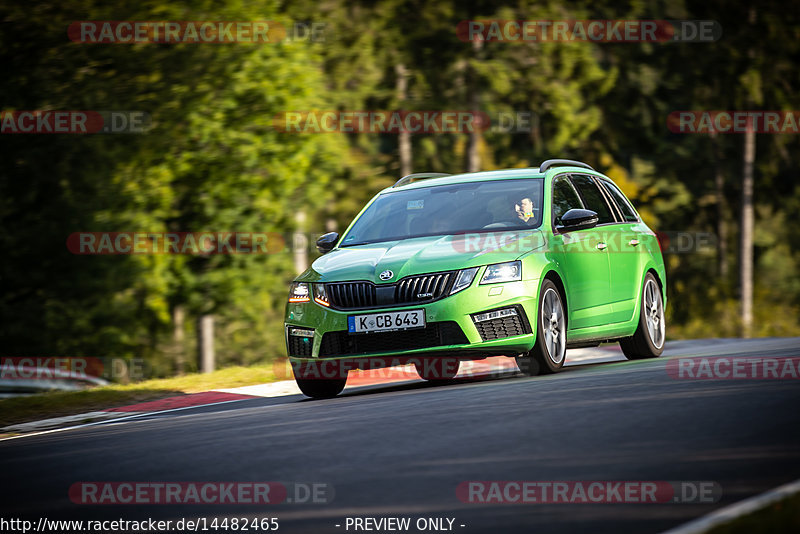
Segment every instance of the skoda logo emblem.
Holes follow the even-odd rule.
[[[381,272],[379,276],[380,280],[384,281],[389,280],[393,277],[394,273],[390,270],[386,270],[382,272]]]

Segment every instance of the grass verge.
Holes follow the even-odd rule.
[[[771,504],[754,512],[713,528],[706,534],[763,534],[800,532],[800,494],[796,494]]]

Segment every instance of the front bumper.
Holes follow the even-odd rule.
[[[284,330],[289,358],[294,361],[311,361],[400,356],[436,357],[441,356],[463,359],[473,359],[493,355],[514,355],[528,351],[533,347],[538,300],[539,279],[483,285],[476,283],[460,292],[431,303],[414,306],[391,307],[375,309],[342,311],[324,307],[314,302],[287,304]],[[348,334],[347,329],[347,316],[413,309],[425,309],[426,329],[366,334]],[[473,315],[489,311],[513,308],[518,315],[476,323]],[[298,336],[293,334],[296,328],[301,329]]]

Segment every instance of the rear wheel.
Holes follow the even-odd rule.
[[[515,360],[520,371],[531,376],[554,373],[562,368],[565,360],[566,344],[566,308],[559,290],[551,280],[547,279],[543,282],[540,294],[537,322],[537,331],[535,344],[532,350],[526,354],[520,356]]]
[[[639,321],[636,331],[632,337],[621,339],[619,343],[624,355],[630,360],[653,358],[662,355],[665,338],[665,325],[662,292],[653,274],[648,272],[646,276],[642,292]]]
[[[429,381],[445,381],[452,380],[457,375],[460,365],[460,361],[456,359],[448,359],[435,359],[416,361],[414,363],[417,372],[422,379]]]

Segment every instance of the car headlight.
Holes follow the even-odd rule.
[[[293,282],[290,287],[289,298],[289,303],[302,303],[310,301],[310,297],[309,284],[300,282]]]
[[[489,265],[486,269],[482,278],[479,284],[486,284],[502,282],[517,281],[521,280],[521,261],[515,261],[497,264]]]
[[[314,301],[319,304],[325,307],[330,307],[330,302],[324,284],[313,284],[314,294]]]
[[[476,274],[479,268],[475,267],[461,270],[457,273],[455,281],[450,292],[450,296],[451,295],[469,287],[473,281]]]

